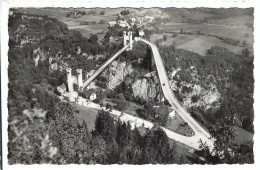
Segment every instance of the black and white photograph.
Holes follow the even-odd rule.
[[[254,7],[240,8],[235,7],[221,8],[198,7],[194,8],[158,7],[145,8],[123,7],[114,8],[60,7],[40,7],[13,7],[8,10],[8,91],[7,105],[8,109],[8,133],[7,158],[8,165],[21,165],[43,164],[66,165],[71,164],[100,165],[126,164],[130,165],[165,164],[200,164],[205,165],[228,164],[254,164],[254,132],[254,72]]]

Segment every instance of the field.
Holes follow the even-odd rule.
[[[44,16],[45,15],[54,17],[59,18],[66,17],[66,15],[70,12],[65,10],[60,10],[54,9],[56,10],[51,9],[39,8],[18,8],[17,11],[19,12],[30,13],[28,14],[42,15]]]
[[[79,109],[79,113],[74,115],[78,122],[78,123],[82,124],[84,119],[84,121],[85,121],[88,127],[88,129],[90,132],[93,128],[94,130],[95,125],[95,121],[98,114],[98,110],[97,110],[90,108],[85,107],[87,106],[82,106],[77,104],[71,103],[72,105],[78,109]]]
[[[232,52],[236,54],[241,54],[242,50],[246,47],[235,46],[235,45],[228,44],[222,41],[221,40],[211,36],[199,35],[194,35],[180,34],[174,38],[170,37],[173,35],[171,34],[166,34],[168,37],[167,41],[163,41],[163,42],[159,44],[169,46],[174,44],[172,43],[175,43],[175,47],[178,48],[183,49],[197,53],[201,55],[205,55],[208,49],[212,48],[211,47],[216,45],[222,47],[229,49]],[[151,41],[154,42],[158,39],[162,39],[162,38],[164,34],[153,34],[151,37]]]
[[[71,29],[79,31],[83,36],[88,37],[91,35],[89,34],[95,34],[100,33],[107,30],[107,28],[105,24],[98,24],[96,25],[87,25],[75,27],[72,27]]]
[[[120,12],[123,9],[117,9],[112,11],[110,10],[104,9],[98,8],[100,9],[94,10],[97,12],[97,15],[87,15],[82,16],[79,18],[69,18],[65,16],[70,13],[68,10],[60,9],[45,9],[41,8],[37,9],[33,8],[21,8],[17,11],[32,14],[42,15],[46,15],[54,17],[63,22],[70,28],[68,29],[73,29],[77,30],[87,37],[91,34],[94,34],[107,30],[106,24],[86,25],[80,25],[81,22],[86,21],[97,21],[97,24],[100,20],[109,21],[116,20],[116,18],[115,14]],[[77,9],[79,10],[88,12],[93,9],[88,9],[82,8],[84,9]],[[98,15],[99,11],[106,11],[105,15]]]
[[[192,9],[178,8],[171,8],[171,10],[164,9],[163,11],[169,15],[175,17],[172,17],[172,21],[177,22],[181,22],[185,21],[189,19],[196,20],[203,20],[205,18],[212,17],[215,15],[208,13],[204,12],[194,9],[196,10]]]
[[[236,26],[237,26],[247,29],[247,27],[253,28],[253,26],[254,22],[253,24],[254,19],[253,16],[238,16],[236,17],[231,17],[223,19],[215,20],[210,22],[210,23],[223,25]]]
[[[172,131],[176,132],[180,134],[186,135],[187,136],[193,133],[193,130],[188,127],[189,126],[184,126],[184,122],[185,123],[183,119],[178,115],[180,114],[175,114],[175,115],[170,121],[169,119],[166,127],[166,128]]]
[[[162,31],[171,32],[179,32],[182,27],[184,32],[191,32],[196,33],[199,31],[207,35],[209,34],[223,37],[230,38],[237,40],[240,40],[241,42],[245,40],[249,46],[249,48],[251,47],[252,49],[253,41],[253,30],[254,29],[249,26],[245,26],[244,24],[238,26],[236,25],[233,26],[216,24],[198,24],[180,23],[166,23],[168,24],[161,25],[160,28]],[[236,19],[240,19],[238,18],[233,18],[233,20]],[[254,17],[249,18],[252,20],[253,18]],[[248,34],[247,36],[245,35]]]
[[[244,144],[250,142],[252,139],[253,141],[253,134],[243,129],[238,127],[234,127],[234,137],[233,142],[240,145],[240,144]]]

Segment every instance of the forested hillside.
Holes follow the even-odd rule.
[[[137,164],[158,163],[162,164],[177,163],[205,163],[197,158],[190,158],[178,155],[162,128],[156,127],[141,134],[137,128],[131,130],[129,123],[124,123],[113,119],[108,112],[100,111],[95,122],[95,128],[89,133],[87,123],[79,124],[74,117],[79,111],[68,102],[61,102],[57,96],[56,86],[66,83],[65,67],[78,68],[82,68],[84,72],[95,69],[121,46],[110,43],[110,35],[121,36],[123,29],[119,28],[112,29],[106,32],[105,37],[101,40],[97,35],[93,35],[88,38],[82,36],[79,32],[68,30],[67,26],[56,19],[46,16],[28,15],[13,13],[9,18],[9,46],[8,59],[9,63],[8,74],[9,78],[8,111],[8,158],[10,164],[24,163],[22,164],[43,163],[66,164],[73,163],[98,164]],[[241,127],[250,132],[254,132],[253,125],[253,91],[254,87],[253,70],[253,56],[246,50],[240,55],[236,55],[224,48],[216,47],[209,49],[205,57],[185,50],[172,47],[159,46],[159,50],[164,62],[165,67],[169,74],[177,70],[176,74],[168,78],[177,85],[174,93],[182,103],[187,98],[198,105],[193,105],[188,108],[193,117],[212,132],[219,139],[217,144],[220,146],[233,144],[230,138],[223,142],[223,137],[226,133],[231,133],[233,127]],[[150,63],[152,55],[147,46],[141,43],[134,46],[132,51],[124,52],[118,61],[132,65],[133,71],[129,79],[136,80],[152,70]],[[108,95],[115,94],[124,98],[123,104],[125,108],[129,100],[153,109],[153,102],[144,100],[139,96],[134,98],[130,86],[120,88],[127,83],[123,82],[113,90],[105,88],[102,89],[109,91]],[[205,90],[220,92],[220,100],[211,105],[216,109],[205,110],[198,102],[201,96],[187,96],[194,93],[195,85],[200,86]],[[243,161],[249,164],[253,162],[252,143],[234,148],[237,154],[234,164],[242,159],[241,155],[249,157]],[[207,146],[203,144],[201,156],[208,156]],[[228,160],[213,160],[206,161],[208,163],[228,163]],[[52,62],[56,62],[60,69],[51,69]],[[108,77],[97,77],[98,81],[105,81]],[[119,109],[122,104],[121,98],[117,98]],[[221,123],[225,117],[229,118],[222,127]],[[147,118],[150,113],[150,109],[146,113]],[[54,59],[51,63],[50,58]]]
[[[254,87],[253,68],[253,57],[244,54],[236,55],[224,48],[221,48],[216,46],[209,49],[206,56],[201,56],[197,54],[183,50],[170,47],[165,47],[161,46],[160,52],[164,60],[166,70],[171,71],[175,69],[181,69],[172,78],[175,80],[180,90],[174,91],[177,96],[179,96],[179,100],[183,101],[182,95],[185,93],[191,93],[196,84],[207,90],[214,90],[210,88],[213,84],[217,87],[216,89],[221,95],[221,104],[218,110],[213,115],[212,110],[205,112],[198,107],[194,108],[189,108],[192,114],[200,120],[201,116],[208,121],[208,123],[215,124],[215,120],[226,115],[232,115],[234,118],[235,125],[240,126],[253,133],[253,120],[254,116],[253,107],[253,91]],[[191,84],[194,86],[184,89],[185,84]],[[194,102],[197,101],[196,96],[194,96]]]
[[[65,60],[68,55],[76,55],[74,47],[81,46],[83,51],[92,55],[105,52],[99,49],[95,51],[96,48],[103,48],[103,46],[97,43],[97,39],[93,36],[89,39],[84,38],[77,32],[68,30],[66,26],[53,18],[43,17],[43,19],[36,18],[22,19],[21,15],[17,13],[9,18],[9,31],[10,35],[8,59],[9,63],[8,74],[9,78],[8,109],[9,107],[8,146],[8,158],[10,164],[23,163],[21,164],[46,163],[60,164],[77,163],[94,164],[92,163],[107,164],[124,163],[135,164],[158,163],[177,163],[177,159],[174,158],[174,151],[170,146],[168,138],[163,130],[159,128],[155,128],[151,130],[147,130],[145,134],[141,136],[137,129],[131,130],[130,125],[119,121],[115,122],[109,113],[102,111],[98,114],[95,125],[95,130],[91,133],[88,132],[86,122],[81,125],[76,121],[74,116],[78,111],[68,103],[64,102],[60,102],[53,89],[58,85],[65,81],[63,72],[59,70],[50,72],[49,69],[48,57],[60,53]],[[39,61],[37,68],[33,59],[33,49],[40,47],[46,57]],[[83,62],[82,58],[73,57],[69,58],[74,62]],[[31,41],[26,41],[26,43],[21,43],[27,35],[34,39]],[[15,31],[21,27],[21,24],[26,25],[24,31]],[[44,86],[50,84],[49,88],[45,89]],[[94,67],[91,65],[84,65],[86,67]],[[23,37],[17,39],[14,37]]]

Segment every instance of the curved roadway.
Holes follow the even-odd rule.
[[[177,133],[171,131],[162,127],[162,128],[166,133],[169,138],[173,139],[189,146],[196,149],[199,149],[199,145],[200,145],[199,141],[200,139],[208,144],[211,150],[213,147],[214,141],[208,138],[210,138],[210,134],[203,129],[190,115],[181,105],[176,98],[174,94],[173,94],[169,84],[168,76],[166,72],[160,55],[157,46],[150,42],[144,39],[135,37],[135,41],[142,41],[150,46],[152,50],[159,77],[164,96],[168,100],[171,105],[175,109],[185,122],[187,122],[189,125],[193,130],[195,134],[192,136],[184,136]],[[88,85],[112,62],[125,50],[129,47],[126,45],[114,55],[107,60],[90,78],[83,83],[82,91],[87,85]],[[152,123],[142,119],[134,117],[130,115],[124,114],[126,115],[119,119],[126,119],[122,121],[125,121],[136,122],[136,125],[141,125],[144,123],[147,127],[151,127]],[[114,112],[116,112],[115,109]]]
[[[136,41],[141,41],[147,44],[151,47],[153,54],[158,73],[160,81],[164,96],[168,100],[171,105],[178,113],[183,119],[184,121],[188,123],[190,127],[194,130],[195,134],[191,137],[187,137],[190,138],[187,140],[191,140],[195,142],[194,144],[200,140],[200,139],[204,142],[206,142],[212,149],[214,143],[212,139],[208,139],[210,138],[210,134],[197,123],[190,115],[186,109],[182,106],[181,105],[173,93],[170,87],[169,83],[168,76],[165,70],[164,65],[159,52],[157,46],[150,42],[144,39],[140,38],[135,38]],[[199,145],[198,143],[197,147],[197,149]]]

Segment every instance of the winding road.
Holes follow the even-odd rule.
[[[210,138],[210,134],[204,129],[193,119],[185,108],[180,104],[178,100],[173,93],[170,87],[167,73],[166,72],[162,59],[158,50],[157,46],[150,42],[144,39],[140,38],[135,38],[135,41],[141,41],[147,44],[151,47],[153,54],[158,73],[161,86],[165,97],[169,102],[171,105],[177,112],[182,118],[183,120],[189,124],[189,125],[193,130],[195,134],[194,136],[190,137],[186,137],[186,140],[191,140],[195,142],[194,145],[195,147],[193,148],[198,148],[199,146],[198,140],[199,142],[200,138],[202,141],[207,143],[211,149],[212,149],[214,142],[212,139],[208,139]],[[198,143],[197,146],[195,143]]]
[[[213,139],[209,139],[211,135],[204,129],[193,119],[185,108],[180,104],[178,100],[173,93],[170,87],[167,73],[164,66],[162,59],[158,50],[157,46],[150,42],[146,40],[141,38],[135,37],[135,41],[141,41],[147,44],[151,47],[153,54],[159,77],[160,82],[164,96],[168,100],[171,105],[177,112],[188,125],[192,128],[194,132],[194,136],[184,136],[174,132],[162,127],[162,128],[166,133],[168,137],[196,149],[199,149],[200,144],[199,142],[201,139],[204,144],[206,142],[211,151],[213,149],[214,143]],[[131,121],[132,127],[137,126],[137,127],[142,126],[150,128],[154,125],[152,123],[142,119],[126,114],[121,115],[123,113],[115,110],[112,110],[111,113],[118,116],[123,121]],[[83,84],[83,89],[88,85],[112,62],[125,50],[129,47],[127,45],[120,49],[117,53],[111,57],[91,76]],[[96,104],[92,104],[87,107],[92,107],[97,109],[101,107],[94,105]]]

